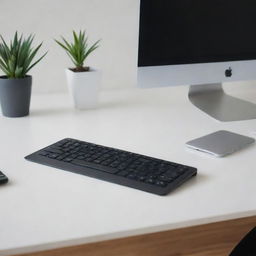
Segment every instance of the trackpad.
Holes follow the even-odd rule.
[[[245,136],[227,131],[223,130],[218,131],[199,138],[190,141],[186,143],[186,146],[193,149],[211,154],[217,157],[222,157],[233,153],[244,148],[249,145],[255,142],[255,139],[250,137]]]

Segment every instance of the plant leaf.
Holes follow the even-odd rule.
[[[29,67],[26,71],[27,74],[38,62],[39,62],[45,57],[48,52],[44,53],[46,54],[42,54],[44,55],[42,56],[30,66]]]
[[[14,35],[13,40],[11,40],[9,46],[1,35],[0,36],[0,69],[5,73],[7,77],[11,77],[16,78],[25,77],[28,71],[38,63],[47,53],[44,54],[44,55],[31,65],[31,63],[38,51],[42,47],[42,43],[38,45],[35,49],[32,48],[32,44],[34,39],[34,35],[30,34],[27,38],[23,38],[23,35],[19,36],[17,30]]]
[[[99,47],[99,44],[100,40],[96,41],[92,46],[88,47],[88,37],[86,37],[85,32],[85,31],[80,30],[77,34],[74,30],[72,31],[73,37],[73,42],[68,42],[62,35],[61,38],[63,42],[61,42],[55,39],[55,42],[61,46],[66,52],[69,57],[75,66],[80,68],[83,67],[85,61],[88,56],[95,50]]]

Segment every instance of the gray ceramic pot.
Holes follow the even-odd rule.
[[[18,117],[27,116],[29,113],[30,102],[31,94],[32,78],[31,76],[27,76],[23,78],[10,79],[5,76],[0,76],[0,101],[3,115],[9,117]]]

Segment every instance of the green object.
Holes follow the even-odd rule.
[[[19,38],[17,31],[14,36],[13,40],[10,41],[10,45],[7,44],[2,36],[0,34],[0,68],[5,74],[9,78],[24,78],[27,74],[47,53],[46,53],[33,63],[32,62],[38,51],[42,45],[42,43],[35,48],[32,47],[32,43],[34,39],[34,35],[30,35],[26,38],[23,38],[22,34]]]
[[[85,35],[85,31],[80,31],[77,34],[74,30],[73,32],[73,42],[69,43],[63,36],[61,37],[63,41],[64,42],[61,42],[55,39],[56,43],[58,43],[66,52],[72,61],[76,68],[75,67],[74,71],[87,71],[90,69],[85,67],[84,68],[84,63],[87,57],[95,50],[99,47],[99,44],[100,40],[96,41],[93,45],[89,47],[88,42],[88,36]]]

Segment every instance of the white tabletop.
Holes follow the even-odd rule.
[[[54,248],[171,229],[254,215],[256,214],[256,177],[255,166],[256,144],[225,158],[215,158],[207,154],[191,151],[184,146],[187,141],[218,130],[223,129],[251,136],[256,129],[256,120],[222,123],[214,120],[191,105],[187,98],[187,87],[138,90],[140,89],[108,91],[101,94],[99,108],[93,110],[81,111],[75,110],[70,107],[68,94],[36,95],[32,97],[31,116],[13,119],[0,117],[0,168],[10,179],[9,183],[0,187],[0,255],[6,255]],[[172,193],[163,197],[118,185],[33,163],[24,160],[24,156],[61,139],[69,137],[135,152],[197,167],[198,175]],[[240,97],[256,102],[256,90],[246,88],[235,91]]]

